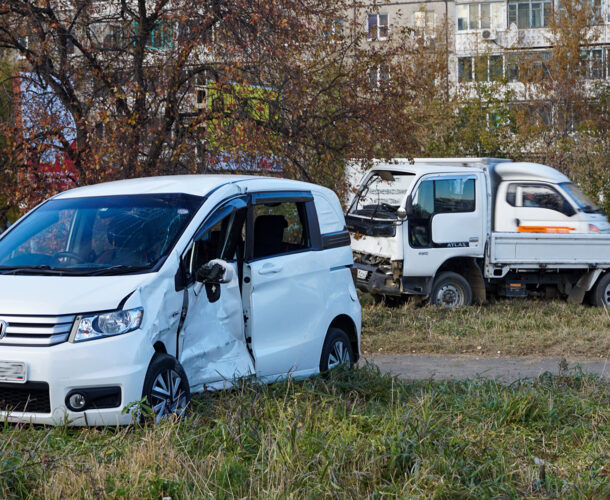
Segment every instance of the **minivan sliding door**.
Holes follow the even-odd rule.
[[[320,289],[329,274],[329,270],[318,250],[320,246],[320,236],[312,194],[307,192],[279,193],[253,193],[248,215],[246,261],[244,268],[243,296],[246,316],[246,334],[250,341],[255,363],[256,374],[260,377],[303,373],[318,366],[321,346],[325,332],[316,331],[317,318],[325,311],[324,294]]]

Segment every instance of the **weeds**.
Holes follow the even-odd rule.
[[[351,372],[339,371],[326,378],[284,382],[266,386],[245,382],[235,389],[196,397],[187,420],[117,429],[84,429],[4,426],[0,446],[0,495],[10,498],[101,497],[297,498],[412,497],[452,498],[461,497],[603,498],[610,495],[607,465],[610,461],[610,384],[579,372],[549,375],[504,386],[486,380],[404,383],[380,373],[375,367],[367,366]]]
[[[387,353],[433,353],[498,355],[533,355],[579,357],[610,357],[610,317],[604,309],[578,305],[572,305],[559,301],[527,300],[499,300],[494,303],[452,311],[431,306],[419,307],[410,304],[393,308],[382,305],[368,305],[363,308],[363,326],[362,347],[364,354]]]

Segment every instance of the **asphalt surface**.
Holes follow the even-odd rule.
[[[536,377],[547,371],[557,375],[566,361],[568,371],[579,366],[585,373],[594,373],[610,381],[610,358],[586,359],[569,359],[562,362],[562,358],[520,357],[479,357],[468,355],[420,355],[400,354],[398,355],[372,355],[364,356],[362,362],[371,362],[378,366],[383,373],[390,373],[404,380],[447,380],[466,379],[480,377],[490,378],[502,383],[509,383],[522,378]]]

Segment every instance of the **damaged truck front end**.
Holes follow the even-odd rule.
[[[404,206],[404,200],[415,175],[411,173],[377,169],[370,172],[365,178],[348,211],[346,218],[347,227],[352,236],[352,246],[354,253],[354,262],[353,275],[356,286],[360,291],[370,293],[376,296],[399,296],[404,293],[402,284],[403,266],[403,225],[398,213],[400,207]]]

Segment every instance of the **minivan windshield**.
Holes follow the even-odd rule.
[[[560,186],[567,192],[570,197],[577,205],[580,210],[585,213],[603,213],[602,209],[597,206],[591,199],[576,186],[573,183],[568,182],[564,183],[560,183]]]
[[[81,198],[52,199],[37,208],[5,235],[0,241],[0,274],[97,275],[120,274],[152,270],[166,258],[173,246],[203,202],[205,198],[186,194],[145,194],[139,195],[104,196]]]

